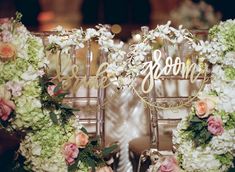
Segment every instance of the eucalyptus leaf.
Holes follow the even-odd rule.
[[[92,159],[89,157],[87,157],[87,164],[93,169],[91,170],[95,170],[96,164],[96,162]]]
[[[83,126],[80,130],[84,132],[86,134],[88,134],[87,130],[86,130]]]
[[[195,122],[196,123],[204,121],[196,116],[195,116],[189,121],[194,123]]]
[[[109,147],[104,148],[102,151],[102,156],[104,156],[104,157],[109,155],[111,153],[116,149],[118,148],[118,145],[115,144]]]
[[[61,90],[62,85],[61,81],[60,83],[58,83],[54,90],[54,93],[59,92],[57,91]]]
[[[58,124],[59,122],[57,118],[57,115],[53,112],[51,110],[50,115],[50,117],[52,121],[54,124]]]

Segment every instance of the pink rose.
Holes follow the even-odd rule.
[[[63,148],[63,153],[65,157],[66,162],[70,165],[72,165],[75,161],[75,157],[76,159],[79,153],[79,150],[77,146],[75,145],[77,144],[71,143],[66,143]]]
[[[196,113],[196,115],[200,118],[205,118],[209,116],[213,111],[215,107],[215,103],[211,100],[206,98],[207,99],[200,100],[195,103]]]
[[[105,167],[102,167],[96,170],[96,172],[113,172],[112,168],[107,166],[103,166]]]
[[[47,89],[48,94],[51,96],[56,96],[62,93],[64,92],[61,90],[59,90],[55,92],[55,88],[58,86],[54,85],[49,85]]]
[[[75,136],[75,144],[80,148],[85,148],[89,141],[89,139],[88,135],[81,131],[80,131],[76,133]]]
[[[49,85],[47,89],[47,91],[50,96],[54,96],[54,90],[56,87],[56,85]]]
[[[14,103],[11,101],[1,98],[0,99],[0,118],[4,121],[6,121],[9,117],[9,116],[14,109],[15,111],[15,107],[16,108]]]
[[[178,172],[179,170],[178,163],[177,165],[177,160],[173,157],[167,157],[162,163],[158,171],[159,172]]]
[[[221,135],[224,131],[222,119],[220,117],[210,116],[207,122],[208,122],[208,131],[214,135]]]

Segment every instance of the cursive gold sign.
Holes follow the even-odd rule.
[[[109,79],[106,75],[106,68],[107,68],[109,64],[106,62],[101,64],[98,69],[95,76],[81,76],[79,73],[79,66],[75,64],[72,64],[70,67],[70,71],[68,74],[64,75],[62,74],[60,64],[60,59],[58,55],[56,63],[56,73],[54,77],[53,75],[53,79],[58,81],[61,82],[62,82],[62,86],[64,90],[66,90],[70,89],[71,92],[74,93],[81,87],[92,88],[96,88],[96,89],[100,88],[104,88],[108,87],[111,83],[110,84]]]
[[[143,66],[143,74],[145,75],[141,85],[142,92],[144,93],[148,93],[153,89],[154,85],[154,80],[158,80],[161,76],[171,74],[175,76],[181,74],[182,78],[185,78],[186,80],[188,77],[193,84],[204,71],[203,70],[199,71],[197,75],[195,75],[196,73],[196,68],[197,64],[193,63],[187,66],[185,62],[182,62],[180,57],[176,57],[174,61],[172,57],[167,57],[165,60],[165,66],[162,66],[161,63],[162,58],[161,51],[157,49],[153,52],[153,56],[152,57],[153,61],[149,61],[144,63]]]
[[[151,92],[155,86],[154,81],[168,76],[179,76],[185,79],[189,79],[191,83],[194,83],[198,78],[200,76],[204,73],[204,78],[206,78],[206,70],[201,70],[197,71],[197,63],[186,64],[186,62],[183,62],[179,56],[174,58],[170,57],[163,58],[161,51],[158,49],[153,51],[152,56],[152,60],[144,62],[141,71],[141,75],[143,76],[143,80],[141,82],[141,92],[146,94]],[[106,88],[111,85],[110,78],[114,76],[107,74],[106,70],[110,63],[105,62],[100,65],[95,75],[93,76],[83,76],[79,75],[79,66],[75,64],[71,64],[70,68],[70,72],[67,74],[62,74],[61,69],[60,52],[57,57],[56,64],[56,75],[52,78],[60,82],[62,82],[63,90],[67,90],[69,89],[72,93],[76,93],[80,87],[93,88],[97,89],[100,88]],[[156,103],[157,102],[151,103],[147,101],[142,97],[132,85],[134,91],[140,98],[143,101],[149,106],[152,106],[160,108]],[[195,99],[195,96],[188,101]],[[202,83],[205,83],[206,79],[204,79]],[[198,89],[201,90],[202,86]],[[181,106],[182,104],[176,105]]]

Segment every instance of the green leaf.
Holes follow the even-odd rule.
[[[65,92],[63,92],[59,94],[58,93],[57,97],[62,100],[63,98],[64,100],[64,97],[69,93]]]
[[[59,122],[58,123],[57,115],[53,112],[51,110],[50,115],[50,117],[52,121],[54,124],[58,124]]]
[[[90,139],[90,144],[93,146],[97,146],[99,144],[99,140],[98,142],[99,138],[97,137]]]
[[[217,159],[222,163],[220,164],[231,165],[232,164],[233,156],[232,154],[228,153],[220,155],[218,155],[216,156],[216,160]]]
[[[195,116],[189,121],[195,123],[202,122],[203,120],[199,118],[196,116]]]
[[[109,147],[104,148],[102,151],[102,156],[104,156],[104,157],[109,155],[111,153],[116,149],[118,148],[118,145],[115,144]]]
[[[54,93],[59,92],[57,91],[61,90],[62,85],[61,81],[60,83],[58,83],[54,90]]]
[[[77,159],[74,164],[73,164],[69,166],[68,167],[68,172],[76,172],[78,169],[78,164],[79,160]]]
[[[87,164],[93,169],[91,170],[95,170],[95,168],[96,162],[92,159],[89,157],[87,157]]]
[[[83,126],[80,130],[84,132],[86,134],[88,134],[87,130],[86,130]]]
[[[73,109],[69,106],[64,104],[62,104],[61,103],[60,108],[68,110],[72,110]]]
[[[210,132],[206,132],[206,136],[205,134],[206,140],[210,140],[212,138],[212,134]]]

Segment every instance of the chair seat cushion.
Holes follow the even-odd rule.
[[[145,150],[149,149],[151,144],[150,143],[150,136],[148,135],[146,136],[142,136],[134,139],[129,142],[129,150],[135,154],[139,156]],[[159,150],[172,150],[172,139],[171,135],[160,135]]]

